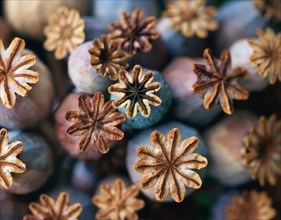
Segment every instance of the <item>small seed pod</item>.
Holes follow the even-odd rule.
[[[263,28],[266,26],[266,21],[262,17],[259,12],[254,6],[253,1],[229,1],[224,4],[218,11],[217,15],[217,19],[219,22],[219,28],[215,34],[215,46],[220,54],[222,50],[230,48],[232,44],[236,42],[237,40],[249,37],[252,37],[256,35],[256,30],[258,27]]]
[[[89,219],[93,219],[93,216],[95,216],[95,209],[93,205],[92,204],[92,200],[90,194],[82,192],[76,188],[69,186],[62,186],[56,188],[52,191],[50,192],[50,196],[53,198],[57,198],[58,196],[61,192],[65,192],[69,194],[70,201],[69,205],[70,204],[80,203],[82,205],[83,209],[81,214],[79,217],[79,219],[83,219],[87,220]]]
[[[42,40],[44,36],[43,35],[43,29],[47,22],[48,16],[57,10],[60,6],[64,6],[77,9],[81,14],[86,14],[89,8],[90,1],[86,1],[80,2],[72,0],[59,0],[50,2],[44,1],[33,1],[31,5],[29,1],[14,1],[4,0],[4,11],[7,18],[9,22],[17,32],[28,37],[38,40]],[[27,15],[31,15],[27,18]]]
[[[210,171],[213,176],[220,181],[223,185],[230,186],[237,186],[243,184],[247,182],[251,179],[249,170],[243,164],[243,160],[241,151],[243,148],[243,138],[247,133],[249,129],[254,126],[257,119],[254,115],[244,112],[238,112],[233,115],[224,119],[208,129],[204,135],[212,163],[210,165]]]
[[[241,81],[241,85],[250,91],[260,91],[264,89],[268,84],[268,82],[267,78],[263,77],[258,74],[258,69],[251,64],[250,60],[250,56],[252,56],[253,52],[252,48],[249,44],[247,39],[242,39],[237,41],[231,46],[229,52],[230,50],[232,64],[232,68],[241,67],[243,67],[247,69],[247,73],[245,77]]]
[[[132,184],[128,184],[127,179],[115,175],[106,178],[101,181],[92,199],[93,204],[99,208],[96,214],[96,219],[107,219],[112,220],[125,218],[123,219],[138,219],[138,215],[137,212],[145,206],[144,200],[138,199],[139,190],[137,186]]]
[[[149,155],[157,155],[157,157],[161,157],[160,151],[160,147],[156,147],[155,143],[152,143],[152,136],[156,130],[162,133],[165,138],[161,137],[155,139],[161,141],[158,146],[169,148],[169,143],[174,143],[175,151],[166,149],[168,160],[175,161],[179,163],[183,160],[193,158],[193,156],[197,155],[194,159],[193,169],[200,169],[202,168],[207,165],[207,160],[200,155],[206,156],[206,154],[204,141],[196,130],[178,122],[173,121],[162,125],[144,130],[139,133],[131,139],[129,140],[128,145],[126,163],[127,169],[133,183],[139,186],[144,195],[150,199],[156,201],[172,202],[174,200],[177,202],[181,202],[185,197],[193,192],[195,188],[200,188],[202,183],[201,179],[205,174],[204,169],[193,171],[188,169],[181,168],[180,165],[169,165],[174,171],[166,171],[163,167],[163,172],[159,172],[158,166],[153,166],[153,164],[149,164],[157,161],[158,159],[152,159]],[[192,175],[191,179],[194,180],[195,185],[187,188],[183,183],[188,183],[181,175],[176,171],[183,171],[182,175],[187,170],[187,176]],[[182,154],[182,157],[178,157],[178,150],[183,150],[184,144],[192,144],[190,146],[188,155]],[[152,183],[148,181],[144,184],[142,180],[145,175],[149,175],[150,177],[157,176],[157,182]],[[145,174],[140,172],[142,165],[151,171]],[[147,149],[147,156],[140,157],[140,151]],[[156,151],[152,152],[149,147],[141,147],[144,146],[153,146],[155,147]],[[168,184],[179,183],[180,180],[180,187],[176,184],[174,188]],[[172,172],[175,174],[166,176],[167,178],[163,177],[167,173]],[[197,162],[202,163],[202,167],[197,167]],[[145,188],[146,183],[151,188]],[[163,155],[162,159],[164,164],[165,157]],[[159,199],[158,193],[162,194],[161,195]],[[167,194],[163,197],[161,197],[163,194]],[[196,153],[193,154],[194,148]],[[163,188],[159,189],[160,185]],[[170,139],[174,137],[173,141]],[[189,140],[185,140],[187,137]],[[198,148],[195,148],[196,144]],[[174,190],[171,191],[172,187]]]
[[[163,75],[167,82],[171,91],[173,98],[174,102],[172,108],[172,112],[174,116],[183,121],[191,123],[197,125],[205,125],[209,123],[221,112],[221,108],[218,106],[210,110],[205,109],[203,103],[203,99],[199,95],[194,93],[192,89],[192,85],[196,82],[197,78],[196,74],[193,72],[192,68],[195,63],[204,63],[202,59],[193,59],[186,57],[180,57],[174,59],[163,71]]]
[[[25,163],[26,167],[26,171],[20,175],[13,175],[13,182],[14,180],[12,187],[7,191],[17,194],[27,194],[35,191],[39,189],[48,179],[54,171],[54,166],[53,157],[50,146],[46,142],[41,136],[31,133],[14,131],[9,133],[11,142],[17,141],[21,141],[24,145],[23,150],[19,156],[19,159]]]
[[[131,128],[136,129],[141,129],[149,127],[154,125],[164,118],[165,115],[168,111],[171,105],[172,97],[168,86],[161,73],[157,71],[145,69],[142,69],[140,65],[135,65],[130,74],[126,71],[120,71],[118,74],[119,83],[110,86],[108,90],[111,94],[111,100],[114,100],[113,105],[114,106],[120,109],[120,112],[126,113],[127,118],[124,124]],[[134,91],[130,91],[133,85],[136,89]],[[124,82],[123,77],[127,77]],[[126,87],[124,90],[124,85]],[[124,98],[119,98],[122,96]],[[132,96],[132,92],[134,93]],[[141,98],[137,98],[140,96]]]
[[[83,92],[90,94],[92,94],[99,91],[106,91],[108,87],[112,82],[108,77],[103,77],[93,69],[93,68],[90,61],[91,57],[88,51],[88,50],[92,48],[93,46],[91,41],[89,41],[77,47],[71,54],[68,61],[68,72],[73,84]]]
[[[121,13],[126,12],[130,13],[134,11],[137,7],[143,10],[144,14],[144,16],[157,16],[159,10],[158,6],[157,1],[153,0],[149,1],[122,1],[108,0],[106,1],[93,1],[92,4],[93,11],[93,15],[99,19],[104,27],[107,27],[108,24],[113,21],[118,20]]]
[[[16,103],[13,108],[6,108],[1,101],[0,103],[0,124],[6,128],[10,129],[23,128],[27,128],[35,125],[39,122],[47,117],[51,111],[51,109],[54,97],[54,89],[49,69],[45,65],[36,55],[36,62],[34,66],[30,67],[30,70],[34,71],[39,73],[39,81],[34,85],[32,89],[26,97],[17,96]],[[25,49],[22,54],[23,55],[31,54],[35,55],[32,51]]]
[[[63,101],[60,105],[58,109],[55,114],[55,121],[56,133],[59,140],[62,145],[72,157],[77,158],[83,160],[99,158],[101,155],[97,149],[96,147],[92,147],[86,152],[80,151],[79,146],[80,138],[68,134],[67,132],[68,126],[69,128],[72,124],[72,123],[66,120],[65,117],[66,112],[70,111],[74,111],[79,109],[78,104],[78,99],[81,94],[79,93],[70,93]]]

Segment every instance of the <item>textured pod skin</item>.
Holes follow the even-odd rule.
[[[151,128],[145,129],[129,140],[128,145],[126,161],[126,166],[129,173],[130,178],[135,185],[139,186],[139,182],[142,176],[142,174],[138,172],[134,169],[135,164],[139,159],[136,154],[136,151],[139,146],[151,146],[150,137],[151,133],[155,130],[158,130],[166,136],[169,131],[174,128],[178,128],[180,131],[182,136],[182,140],[183,140],[192,136],[196,136],[200,139],[200,143],[198,147],[195,152],[199,153],[203,156],[206,156],[205,144],[199,133],[194,129],[190,127],[178,122],[172,121],[173,122],[166,123],[162,125]],[[140,189],[145,196],[152,200],[156,201],[154,194],[154,187],[144,190]],[[205,173],[205,169],[195,171],[200,175],[201,179],[202,179]],[[169,195],[165,198],[164,202],[175,202]],[[186,196],[192,193],[195,189],[186,188]]]
[[[29,212],[28,209],[28,204],[26,201],[18,199],[16,196],[1,189],[0,190],[0,202],[1,206],[0,217],[1,220],[22,220],[22,216]]]
[[[241,39],[236,42],[230,47],[230,51],[232,63],[232,67],[235,68],[241,66],[247,69],[248,72],[246,76],[242,81],[241,79],[241,85],[248,89],[250,91],[260,91],[264,89],[268,84],[268,79],[265,77],[260,76],[258,73],[258,69],[252,65],[249,59],[252,54],[253,54],[253,50],[249,44],[248,43],[247,39]]]
[[[50,196],[56,199],[61,192],[65,192],[69,194],[70,201],[70,205],[74,204],[75,203],[79,203],[82,205],[83,209],[83,210],[80,216],[79,215],[79,219],[84,220],[92,220],[95,215],[95,209],[92,203],[92,201],[91,194],[87,193],[85,193],[73,187],[67,186],[63,186],[55,189],[50,193]]]
[[[90,94],[92,94],[99,91],[107,91],[108,86],[113,82],[107,77],[103,78],[100,74],[95,71],[91,65],[90,60],[90,55],[88,51],[89,49],[93,47],[92,42],[93,41],[89,41],[77,47],[71,54],[68,61],[68,69],[69,77],[70,77],[73,84],[83,92]]]
[[[173,98],[174,102],[172,108],[172,112],[174,116],[183,121],[191,123],[197,125],[205,125],[211,122],[221,111],[221,106],[216,106],[213,110],[208,110],[204,108],[203,101],[202,97],[194,93],[192,89],[192,85],[196,82],[197,76],[193,73],[192,68],[194,63],[202,64],[205,62],[201,59],[193,59],[185,57],[180,57],[174,59],[163,71],[163,75],[167,82],[171,91]]]
[[[88,160],[92,159],[99,158],[101,155],[95,146],[90,147],[88,151],[84,152],[80,151],[79,146],[80,139],[81,138],[70,135],[66,132],[68,128],[69,127],[73,124],[65,119],[65,115],[67,111],[75,111],[79,110],[78,103],[78,99],[81,94],[79,93],[70,93],[69,95],[65,97],[65,98],[60,105],[55,114],[55,125],[57,137],[64,148],[72,157],[83,160]]]
[[[142,9],[144,13],[144,17],[149,16],[157,16],[159,11],[157,1],[155,0],[150,0],[126,1],[107,0],[105,1],[92,1],[93,15],[99,19],[101,20],[103,26],[106,27],[110,22],[119,20],[119,17],[121,13],[126,12],[132,13],[136,8],[138,8]]]
[[[215,35],[215,48],[217,48],[219,53],[224,49],[230,48],[233,43],[240,39],[256,36],[256,30],[258,27],[262,28],[266,27],[266,23],[260,14],[251,1],[229,1],[224,5],[217,11],[217,15],[216,17],[219,22],[219,27]]]
[[[187,37],[182,36],[180,32],[173,30],[170,26],[170,22],[168,18],[160,18],[156,26],[156,29],[160,32],[160,36],[163,41],[170,56],[174,58],[174,57],[183,56],[198,57],[202,56],[203,52],[207,45],[206,39],[201,39],[197,37],[185,38]]]
[[[78,10],[82,15],[87,13],[90,2],[86,0],[81,3],[80,1],[70,0],[43,1],[33,1],[32,5],[29,0],[14,1],[6,0],[4,2],[4,11],[7,18],[9,22],[17,32],[18,32],[22,35],[38,40],[42,40],[44,37],[43,33],[43,29],[47,22],[48,15],[54,13],[61,6],[65,6],[69,8],[74,8]]]
[[[34,85],[32,89],[26,97],[17,96],[17,100],[14,108],[9,109],[5,107],[1,102],[0,104],[0,125],[6,128],[11,129],[26,128],[31,127],[35,125],[39,122],[47,117],[51,111],[51,109],[54,97],[54,89],[49,69],[42,62],[37,56],[36,59],[36,64],[29,69],[39,72],[39,81]],[[31,50],[24,50],[23,54],[34,54]]]
[[[230,186],[237,186],[243,184],[247,182],[251,179],[249,169],[243,166],[241,151],[243,147],[243,138],[247,133],[249,129],[254,126],[257,119],[254,115],[244,112],[238,112],[233,115],[224,119],[208,129],[204,135],[207,146],[208,153],[212,162],[210,165],[210,171],[213,176],[220,181],[223,185]]]
[[[136,117],[132,118],[126,118],[126,120],[124,124],[133,129],[142,129],[150,127],[154,125],[164,118],[170,107],[172,102],[172,98],[170,90],[167,83],[160,72],[153,70],[154,74],[154,78],[152,82],[159,82],[161,86],[160,90],[159,91],[155,93],[162,101],[162,103],[158,106],[154,106],[150,105],[151,109],[151,114],[147,117],[142,116],[138,111]],[[119,112],[125,113],[125,108],[121,108]],[[143,68],[143,73],[144,73],[150,70]],[[111,100],[114,100],[116,96],[112,95],[111,96]]]
[[[20,141],[24,144],[23,151],[19,155],[19,159],[25,163],[26,167],[26,171],[19,175],[14,174],[13,179],[14,181],[12,187],[7,191],[17,194],[27,194],[35,191],[39,189],[48,179],[54,171],[54,166],[53,157],[50,146],[46,142],[42,137],[35,134],[24,132],[18,132],[10,132],[10,142]]]

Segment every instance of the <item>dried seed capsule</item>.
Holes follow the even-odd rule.
[[[249,128],[251,128],[255,123],[257,119],[254,115],[244,112],[238,112],[231,116],[226,118],[220,121],[216,124],[209,128],[205,133],[205,137],[206,143],[208,147],[208,151],[210,155],[210,159],[214,162],[210,164],[210,173],[224,185],[231,186],[236,186],[247,182],[251,179],[249,170],[243,165],[243,160],[242,156],[241,151],[244,148],[243,143],[243,138],[247,133]]]
[[[92,48],[92,41],[89,41],[77,47],[71,54],[68,60],[68,73],[74,85],[78,88],[83,92],[90,94],[92,94],[99,91],[106,91],[108,87],[112,82],[109,78],[105,77],[102,77],[99,73],[95,71],[91,65],[90,59],[91,57],[88,51],[88,50]]]
[[[14,182],[12,186],[8,191],[17,194],[27,194],[35,191],[39,189],[48,179],[53,172],[54,168],[53,156],[50,147],[42,137],[38,135],[31,133],[14,131],[9,133],[11,141],[21,141],[24,145],[23,151],[21,153],[19,158],[26,164],[26,171],[20,175],[14,176]]]
[[[259,192],[255,190],[251,190],[253,191],[244,191],[242,195],[234,197],[230,206],[225,209],[226,215],[226,220],[241,219],[266,219],[271,220],[275,218],[277,214],[277,210],[272,207],[273,202],[266,192]]]
[[[135,65],[131,73],[124,70],[118,72],[118,78],[119,82],[109,87],[108,90],[112,95],[111,98],[113,100],[113,106],[120,109],[120,111],[126,113],[127,118],[124,124],[128,125],[130,128],[139,129],[150,127],[160,121],[165,115],[168,111],[170,107],[172,99],[170,91],[166,82],[160,72],[152,70],[142,69],[141,65]]]
[[[79,13],[76,9],[69,9],[63,6],[59,7],[55,13],[49,15],[48,20],[48,24],[44,27],[43,31],[46,39],[43,45],[47,51],[54,51],[55,58],[59,60],[64,58],[71,52],[79,45],[85,41],[85,31],[84,33],[85,24]]]
[[[202,184],[201,177],[204,175],[205,169],[201,170],[200,169],[205,167],[208,163],[206,158],[200,155],[206,155],[204,142],[196,130],[177,122],[172,122],[144,130],[128,141],[127,159],[126,163],[129,174],[133,183],[139,185],[141,190],[149,199],[168,202],[174,201],[178,202],[182,202],[184,198],[196,189],[200,188]],[[192,169],[199,169],[196,172]],[[196,153],[194,152],[196,148]]]
[[[68,127],[72,125],[72,123],[66,120],[65,117],[66,112],[70,111],[71,110],[79,110],[78,103],[78,97],[83,94],[76,93],[70,93],[63,101],[60,105],[58,109],[55,114],[55,121],[56,133],[58,138],[62,145],[72,157],[77,158],[82,160],[99,158],[101,155],[96,147],[91,147],[88,152],[84,152],[79,149],[79,145],[80,139],[77,137],[68,134],[67,131]]]
[[[90,1],[77,2],[77,1],[62,0],[54,1],[50,4],[50,2],[42,1],[33,1],[31,5],[29,1],[14,1],[4,0],[4,6],[5,14],[9,22],[17,32],[28,37],[38,40],[42,40],[44,37],[43,33],[43,29],[47,22],[48,16],[57,10],[60,6],[64,6],[77,9],[80,13],[85,15],[89,9]],[[29,15],[27,20],[27,15]]]
[[[6,102],[0,103],[0,124],[5,127],[10,129],[21,128],[25,128],[30,127],[36,125],[40,121],[46,118],[50,113],[54,97],[54,90],[51,77],[49,70],[32,51],[26,49],[19,53],[26,59],[30,59],[27,61],[31,62],[31,58],[35,59],[34,60],[34,65],[30,67],[30,70],[26,70],[30,74],[23,74],[23,77],[19,77],[16,79],[21,79],[24,86],[30,90],[26,96],[22,97],[18,95],[15,96],[16,99],[13,102],[11,98]],[[37,82],[32,88],[26,83],[32,80],[31,79]],[[21,39],[17,38],[16,41],[21,42],[25,42]],[[30,63],[24,65],[30,66]],[[7,108],[7,106],[11,108]]]
[[[192,69],[194,64],[197,63],[203,64],[203,59],[193,59],[186,57],[180,57],[174,59],[163,71],[163,75],[171,91],[173,98],[173,102],[172,109],[171,113],[177,118],[183,121],[197,125],[205,125],[209,123],[221,112],[221,108],[218,106],[210,110],[205,109],[203,103],[203,99],[198,95],[194,93],[191,86],[195,83],[197,78]]]
[[[242,155],[244,160],[244,164],[249,168],[251,175],[252,179],[258,180],[260,185],[263,186],[267,183],[271,185],[276,185],[277,181],[281,174],[281,169],[279,169],[281,166],[281,120],[277,118],[274,114],[269,117],[261,116],[258,121],[258,123],[247,132],[243,139],[244,147],[242,151]]]
[[[70,110],[65,113],[65,119],[71,122],[75,122],[70,126],[68,127],[67,132],[69,134],[80,138],[79,149],[85,152],[89,150],[93,146],[97,147],[100,152],[104,154],[110,150],[110,147],[114,141],[118,141],[123,140],[124,134],[117,126],[126,120],[125,115],[119,112],[116,112],[117,108],[112,105],[112,101],[105,102],[104,95],[100,92],[96,92],[92,98],[86,95],[82,95],[78,97],[77,104],[80,110],[76,111]]]
[[[103,180],[98,189],[99,192],[96,192],[92,200],[95,205],[100,208],[96,215],[96,219],[108,219],[112,220],[125,218],[128,219],[138,219],[137,211],[143,208],[145,204],[143,200],[136,198],[139,193],[139,189],[136,185],[132,185],[126,186],[125,181],[120,178],[115,179],[113,184],[113,178]]]
[[[252,65],[250,61],[250,57],[253,53],[253,50],[249,44],[247,39],[242,39],[237,41],[231,46],[229,50],[231,55],[232,64],[232,68],[235,68],[241,66],[247,69],[247,73],[243,79],[241,81],[241,85],[250,91],[260,91],[264,89],[268,84],[266,78],[264,78],[258,74],[258,69]]]

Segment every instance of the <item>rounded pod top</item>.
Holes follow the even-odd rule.
[[[50,71],[42,61],[36,55],[36,62],[34,66],[30,67],[30,70],[34,71],[39,73],[39,81],[35,84],[26,97],[17,96],[16,105],[12,108],[7,108],[0,102],[0,124],[6,128],[10,129],[23,128],[27,128],[36,125],[40,121],[47,117],[51,110],[52,105],[54,98],[54,88],[52,80]],[[30,54],[35,55],[33,51],[26,49],[25,48],[21,55],[26,55]]]
[[[130,139],[128,143],[127,158],[126,165],[127,163],[127,169],[131,178],[132,182],[139,186],[141,190],[149,199],[156,200],[167,202],[171,202],[174,200],[177,202],[181,202],[185,197],[194,191],[194,189],[183,186],[185,189],[184,191],[181,187],[180,191],[185,192],[180,199],[175,199],[176,196],[172,195],[172,199],[170,194],[172,188],[168,188],[164,190],[166,194],[170,190],[167,196],[162,197],[161,200],[155,196],[159,193],[156,189],[163,178],[160,176],[157,177],[157,183],[151,184],[147,182],[150,188],[144,189],[142,180],[143,174],[134,169],[141,169],[141,164],[146,163],[148,159],[152,162],[156,159],[155,158],[150,160],[149,153],[148,153],[146,157],[140,155],[140,149],[150,148],[145,146],[152,146],[151,139],[152,141],[152,136],[155,131],[161,132],[168,141],[170,140],[172,131],[173,133],[176,127],[177,132],[181,133],[181,143],[186,143],[183,145],[190,144],[187,148],[196,148],[195,153],[201,154],[194,159],[202,160],[201,168],[196,166],[195,165],[194,169],[200,169],[206,166],[207,160],[201,157],[206,155],[206,154],[204,141],[196,130],[191,127],[185,125],[181,123],[173,121],[162,125],[147,129],[141,132],[131,139]],[[199,171],[183,170],[182,170],[178,164],[175,169],[179,169],[179,172],[185,173],[185,171],[189,174],[193,173],[194,175],[198,177],[198,175],[194,174],[196,172],[202,177],[205,173],[204,169]],[[155,166],[155,170],[149,172],[144,175],[151,175],[149,176],[157,175],[157,166]],[[202,185],[200,177],[197,183],[192,181],[194,183],[193,188],[200,188],[200,181]],[[182,144],[180,146],[176,146],[175,152],[180,152],[183,148]],[[186,155],[182,157],[188,160],[191,156],[193,157],[191,150],[189,150],[191,154]],[[179,177],[177,172],[174,169],[174,173],[176,173],[176,179],[181,178],[181,176]],[[163,141],[165,138],[159,137],[159,141]],[[176,136],[178,142],[180,136]],[[176,156],[171,156],[175,158],[181,158]],[[194,147],[198,143],[198,148]],[[159,151],[155,152],[158,156]],[[150,152],[149,149],[147,149],[147,152]],[[181,155],[176,153],[177,156]],[[188,141],[184,140],[188,138]],[[196,140],[196,144],[195,144],[194,140]],[[156,146],[154,142],[154,147]],[[166,153],[163,151],[164,155]]]
[[[108,77],[103,77],[98,73],[95,71],[91,65],[90,59],[91,57],[88,51],[90,49],[93,47],[92,42],[93,41],[89,41],[77,47],[71,54],[68,61],[68,72],[73,84],[83,92],[90,94],[92,94],[99,91],[106,91],[108,87],[112,82]]]
[[[140,65],[135,65],[131,73],[124,71],[118,74],[119,83],[113,85],[108,89],[111,94],[111,100],[114,100],[113,106],[118,107],[121,113],[126,113],[127,118],[124,124],[131,128],[136,129],[141,129],[150,127],[154,125],[160,121],[165,115],[168,111],[171,105],[172,99],[171,93],[167,83],[160,72],[154,70],[150,70],[145,68],[142,69]],[[124,76],[126,79],[124,82]],[[135,88],[132,90],[133,86]]]
[[[101,155],[101,154],[96,147],[97,146],[93,146],[86,152],[84,152],[79,149],[79,146],[80,138],[75,136],[70,135],[67,133],[67,129],[73,124],[65,119],[66,112],[79,110],[78,104],[78,100],[81,95],[80,93],[70,93],[63,101],[60,105],[58,109],[55,114],[55,126],[56,132],[58,139],[64,148],[72,157],[83,160],[98,159]]]
[[[38,40],[42,40],[44,36],[43,33],[43,28],[47,22],[48,16],[56,11],[60,6],[64,6],[77,9],[81,14],[86,14],[89,7],[90,1],[84,1],[81,3],[80,1],[68,0],[44,1],[33,1],[32,3],[28,0],[15,1],[5,0],[4,3],[4,12],[9,22],[17,32],[28,37]]]
[[[54,170],[54,165],[53,158],[50,146],[47,143],[42,137],[32,133],[14,131],[9,133],[10,135],[10,142],[20,141],[24,144],[23,151],[20,153],[19,158],[26,166],[26,171],[20,175],[14,175],[13,178],[14,182],[12,186],[8,191],[17,194],[27,194],[35,191],[39,189],[48,179]]]
[[[163,71],[163,75],[167,82],[171,91],[173,98],[172,112],[175,117],[183,121],[197,125],[205,125],[209,123],[221,112],[221,108],[218,106],[210,110],[205,109],[202,97],[201,97],[193,92],[192,85],[196,82],[197,78],[196,74],[193,72],[193,68],[194,64],[202,64],[204,63],[202,58],[198,59],[194,59],[187,57],[178,57],[171,61],[166,67]]]
[[[243,165],[243,160],[241,151],[244,146],[242,141],[244,137],[247,133],[250,128],[254,126],[257,119],[253,114],[246,112],[236,112],[235,114],[220,121],[216,124],[206,130],[204,136],[209,154],[212,161],[210,165],[210,173],[224,185],[229,186],[237,186],[243,184],[247,182],[251,179],[249,171],[247,167]]]
[[[250,62],[250,58],[254,51],[252,47],[248,44],[248,39],[241,39],[237,41],[230,47],[229,51],[231,55],[232,67],[233,68],[239,67],[243,67],[247,69],[247,75],[241,81],[241,85],[242,85],[250,91],[260,91],[264,89],[268,84],[268,82],[267,78],[263,77],[258,74],[258,68],[254,67]]]

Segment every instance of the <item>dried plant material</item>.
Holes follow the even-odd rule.
[[[112,31],[110,35],[111,39],[115,39],[121,43],[123,50],[127,52],[131,57],[141,51],[144,52],[149,52],[152,48],[150,41],[156,39],[161,35],[159,33],[154,27],[156,23],[156,18],[152,16],[147,17],[143,19],[143,11],[137,8],[131,15],[126,12],[122,13],[120,17],[120,23],[116,22],[112,22],[109,27]]]
[[[257,30],[257,35],[260,39],[248,39],[248,42],[253,49],[253,53],[250,59],[252,65],[258,68],[258,71],[261,76],[266,77],[268,76],[268,80],[270,84],[274,84],[277,80],[277,77],[281,82],[281,31],[276,36],[271,28],[267,28],[264,33],[259,27]]]
[[[276,115],[272,115],[267,119],[263,116],[259,118],[259,120],[256,126],[250,129],[248,133],[244,138],[243,142],[245,147],[242,152],[244,158],[244,162],[246,166],[250,169],[252,178],[254,179],[258,179],[259,183],[263,186],[267,180],[271,185],[275,185],[279,175],[281,175],[281,120],[278,120]]]
[[[195,93],[201,95],[204,99],[204,107],[207,109],[212,109],[219,101],[221,105],[224,112],[228,114],[233,114],[233,100],[246,100],[249,96],[249,92],[244,88],[239,85],[238,80],[242,78],[247,74],[247,70],[242,67],[238,67],[234,69],[231,68],[231,59],[230,54],[228,50],[224,50],[221,54],[220,59],[218,59],[211,53],[210,49],[205,49],[204,54],[204,58],[207,65],[194,64],[193,68],[193,72],[198,76],[197,81],[193,84],[192,88]]]
[[[161,105],[161,99],[157,96],[154,93],[160,90],[160,82],[152,82],[154,78],[154,74],[151,70],[143,74],[141,65],[135,65],[132,71],[132,76],[126,70],[120,70],[118,73],[118,77],[119,83],[113,85],[108,88],[108,92],[119,97],[112,103],[115,108],[121,108],[126,106],[126,116],[129,118],[134,118],[139,110],[141,115],[145,117],[149,117],[151,110],[150,105],[157,106]]]
[[[6,108],[14,108],[16,101],[16,94],[17,94],[23,97],[27,95],[27,92],[33,88],[28,84],[34,84],[38,82],[39,78],[39,73],[28,69],[36,63],[36,57],[33,55],[26,55],[22,56],[23,49],[25,48],[25,40],[18,38],[14,38],[12,42],[6,51],[1,38],[0,41],[0,98]]]
[[[67,129],[67,133],[74,136],[81,136],[81,140],[79,145],[80,151],[87,151],[88,148],[95,143],[97,147],[101,153],[107,153],[110,148],[110,141],[121,140],[125,134],[121,130],[115,127],[125,121],[126,118],[124,114],[116,112],[116,108],[112,106],[112,101],[107,102],[105,103],[104,95],[100,92],[96,92],[93,97],[92,104],[90,98],[86,95],[81,95],[78,100],[79,111],[68,111],[65,116],[66,120],[75,123]]]
[[[206,6],[204,0],[178,0],[173,2],[169,2],[167,6],[167,10],[162,14],[171,19],[171,27],[176,30],[181,32],[182,36],[189,37],[197,36],[201,38],[207,38],[209,30],[216,30],[218,27],[218,22],[213,19],[216,14],[216,9],[211,6]]]
[[[32,215],[28,215],[24,216],[24,220],[77,220],[81,213],[83,209],[81,204],[80,203],[76,203],[70,206],[69,207],[70,199],[68,193],[64,192],[61,192],[55,202],[52,198],[45,194],[40,195],[40,201],[41,202],[37,203],[32,202],[29,206],[30,212],[31,210]]]
[[[252,0],[253,3],[257,9],[261,11],[264,15],[265,19],[268,20],[272,19],[272,18],[278,21],[281,21],[281,4],[280,0]]]
[[[68,52],[72,52],[77,46],[84,42],[85,38],[85,34],[84,31],[85,25],[84,21],[80,17],[80,15],[78,11],[74,9],[69,10],[65,7],[60,7],[55,14],[49,15],[48,20],[48,25],[44,28],[43,32],[47,39],[44,43],[44,48],[48,51],[55,51],[54,55],[57,60],[62,59],[66,56]]]
[[[153,146],[142,146],[137,149],[137,156],[140,158],[135,165],[135,169],[144,175],[140,180],[140,186],[143,190],[154,186],[154,190],[155,198],[160,201],[164,200],[170,192],[172,198],[177,202],[182,202],[185,196],[186,186],[192,188],[197,189],[201,187],[202,181],[199,175],[191,169],[201,169],[207,166],[208,162],[206,158],[194,152],[198,146],[200,142],[198,138],[193,136],[182,141],[181,133],[176,127],[175,129],[170,130],[166,138],[162,133],[156,130],[152,132],[150,140]]]
[[[101,209],[96,213],[96,218],[99,219],[117,220],[121,219],[136,220],[138,219],[137,211],[143,208],[145,204],[143,200],[135,198],[139,193],[138,187],[136,185],[132,185],[127,188],[123,180],[117,179],[114,183],[114,187],[110,187],[109,185],[105,184],[101,184],[101,195],[97,195],[93,197],[93,204],[97,206]]]
[[[0,132],[0,186],[5,187],[3,188],[8,189],[12,186],[13,182],[13,179],[11,173],[23,173],[26,169],[26,167],[24,163],[16,157],[23,151],[23,146],[22,142],[18,141],[8,144],[8,133],[6,129],[1,129]]]
[[[127,57],[126,52],[121,49],[121,44],[118,42],[109,38],[108,35],[103,34],[101,37],[102,40],[98,39],[94,39],[93,44],[93,48],[90,49],[89,52],[91,56],[91,64],[96,71],[102,76],[105,77],[107,74],[111,80],[117,80],[117,74],[120,69],[125,69],[129,66],[127,62],[126,63]]]
[[[260,192],[260,193],[254,190],[250,191],[245,191],[241,196],[237,196],[233,198],[232,205],[227,208],[226,209],[226,220],[269,220],[273,219],[276,215],[276,210],[271,207],[272,206],[272,202],[265,192]]]

